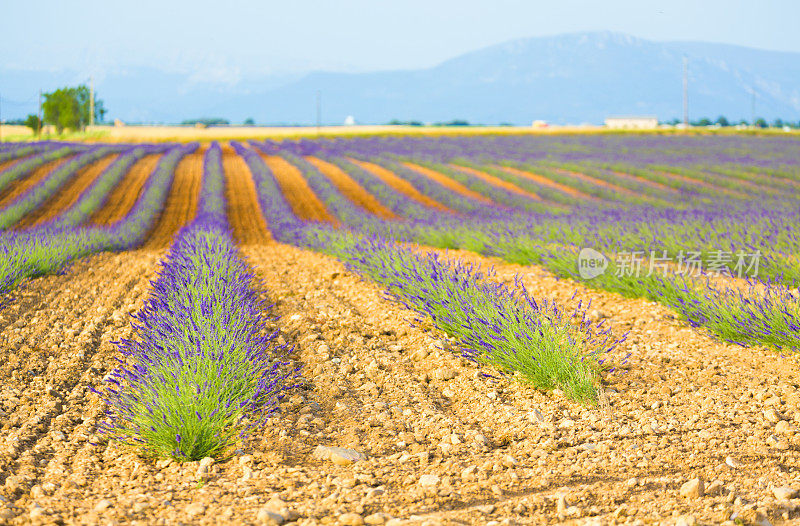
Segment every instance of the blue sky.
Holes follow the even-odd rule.
[[[171,71],[194,72],[203,80],[237,79],[242,76],[324,69],[344,71],[428,67],[456,55],[510,39],[589,30],[614,30],[653,40],[693,40],[728,43],[767,49],[800,52],[800,2],[785,0],[740,1],[694,0],[591,0],[528,1],[512,0],[477,1],[473,0],[285,0],[279,1],[137,0],[133,2],[88,0],[39,0],[35,2],[5,2],[0,23],[3,47],[0,57],[1,67],[57,70],[64,68],[91,72],[105,69],[147,65]],[[30,35],[36,26],[37,38]]]

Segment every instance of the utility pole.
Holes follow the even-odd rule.
[[[751,91],[752,92],[751,107],[751,127],[755,128],[756,124],[755,122],[756,118],[756,92],[754,87]]]
[[[91,75],[90,78],[90,126],[94,126],[94,113],[95,115],[94,107],[95,103],[94,96],[94,85],[93,78]]]
[[[43,118],[42,95],[42,91],[40,88],[39,93],[39,101],[38,116],[39,120],[38,135],[38,140],[42,141],[41,140],[42,131],[43,127]]]
[[[684,129],[688,129],[689,118],[688,117],[688,57],[684,55],[683,60],[683,119]]]
[[[317,89],[316,104],[316,119],[317,137],[321,136],[321,129],[320,131],[321,123],[321,91]]]

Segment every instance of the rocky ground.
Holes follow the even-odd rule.
[[[381,290],[346,271],[337,260],[273,243],[244,249],[274,307],[282,339],[297,347],[290,359],[303,365],[302,387],[291,393],[267,426],[226,460],[185,463],[141,458],[134,449],[101,442],[94,429],[103,409],[87,387],[99,384],[114,365],[114,340],[131,334],[127,315],[141,307],[163,251],[94,256],[76,264],[67,274],[34,280],[0,316],[0,375],[0,520],[10,524],[545,524],[646,524],[791,523],[800,517],[798,454],[800,447],[800,368],[795,357],[720,344],[675,320],[670,310],[643,300],[623,300],[612,294],[581,290],[580,295],[593,298],[592,317],[609,319],[617,331],[631,331],[622,351],[634,353],[624,372],[608,377],[604,404],[594,407],[574,404],[557,393],[542,394],[516,382],[486,378],[484,370],[458,357],[442,334],[409,324],[414,314],[383,298]],[[531,294],[568,300],[577,286],[537,270],[496,262],[497,279],[513,285],[513,275],[520,271]],[[449,252],[446,256],[491,262],[470,254]]]

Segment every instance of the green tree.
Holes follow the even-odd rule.
[[[34,114],[29,114],[25,120],[24,125],[32,129],[33,134],[38,134],[41,128],[42,123],[38,116]]]
[[[721,115],[722,116],[719,116],[715,122],[717,124],[722,127],[725,127],[730,126],[730,123],[726,117]]]
[[[754,125],[756,127],[762,128],[766,128],[768,125],[765,119],[760,117],[755,120]]]
[[[83,84],[76,87],[68,87],[60,88],[52,92],[44,94],[43,110],[45,123],[54,125],[59,134],[63,133],[64,129],[83,130],[90,122],[90,89]],[[95,99],[94,117],[97,122],[103,122],[106,112],[102,101]]]

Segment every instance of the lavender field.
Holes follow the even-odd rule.
[[[195,144],[90,144],[49,142],[0,145],[0,344],[4,385],[0,387],[2,518],[10,523],[99,521],[288,523],[307,524],[505,523],[666,521],[690,515],[702,523],[797,519],[800,406],[800,316],[798,238],[800,143],[794,136],[609,134],[473,135],[377,136]]]

